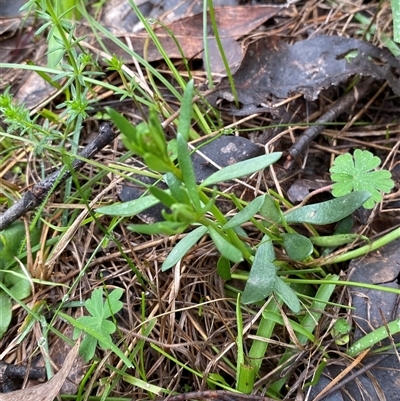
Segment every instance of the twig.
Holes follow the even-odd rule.
[[[358,84],[355,89],[345,95],[341,98],[324,114],[316,121],[315,125],[309,127],[297,141],[288,149],[289,155],[284,165],[285,169],[289,169],[292,165],[294,161],[299,155],[303,153],[310,144],[325,128],[325,123],[332,121],[345,111],[353,106],[356,102],[364,97],[372,90],[374,79],[369,78]]]
[[[71,171],[65,171],[65,167],[62,167],[34,186],[24,194],[22,198],[2,214],[0,216],[0,230],[3,230],[20,217],[39,206],[49,193],[53,188],[53,190],[68,179],[71,175]],[[85,163],[85,159],[89,159],[111,142],[119,135],[113,131],[111,124],[107,123],[103,123],[99,129],[99,135],[80,152],[72,164],[72,170],[79,170]]]

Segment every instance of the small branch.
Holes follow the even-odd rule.
[[[297,141],[288,149],[289,155],[284,165],[285,169],[290,169],[294,161],[300,154],[304,153],[306,149],[310,144],[325,128],[325,123],[330,122],[337,118],[341,114],[349,109],[359,100],[365,97],[372,89],[374,80],[369,78],[357,85],[355,89],[345,95],[334,103],[332,107],[315,122],[316,125],[309,127]]]
[[[0,230],[3,230],[20,217],[39,206],[43,201],[52,189],[56,188],[62,183],[66,181],[71,175],[71,171],[65,171],[65,167],[62,167],[34,186],[24,194],[22,198],[2,214],[0,216]],[[75,159],[72,164],[73,170],[79,170],[86,162],[80,158],[88,159],[92,158],[93,156],[116,138],[119,135],[113,131],[111,124],[107,123],[103,123],[100,127],[98,136],[81,151],[78,155],[80,157]]]

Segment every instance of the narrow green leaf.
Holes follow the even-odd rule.
[[[161,189],[156,186],[150,186],[149,190],[153,196],[154,195],[157,199],[159,199],[161,203],[170,208],[173,204],[178,203],[176,199],[175,199],[166,191]]]
[[[178,131],[184,138],[187,142],[189,139],[189,133],[191,124],[192,112],[193,108],[192,107],[192,102],[194,87],[194,82],[192,78],[187,84],[183,95],[180,113],[179,118]]]
[[[138,224],[128,225],[127,228],[132,231],[144,234],[153,235],[158,234],[173,235],[184,232],[188,225],[188,224],[184,222],[166,221],[163,221],[152,224]]]
[[[175,175],[171,173],[167,173],[166,175],[165,173],[164,179],[169,188],[171,192],[171,195],[180,203],[184,204],[188,204],[190,203],[190,199],[188,195],[186,190],[184,189],[183,184]]]
[[[318,236],[309,238],[313,244],[323,247],[334,247],[350,243],[357,240],[362,239],[366,241],[369,241],[368,237],[364,236],[360,236],[359,234],[336,234],[338,235],[326,236]]]
[[[307,223],[321,225],[330,224],[338,221],[348,216],[356,210],[371,196],[369,192],[363,191],[356,191],[345,196],[328,201],[311,205],[308,205],[289,211],[285,215],[286,223]]]
[[[211,175],[205,180],[201,184],[201,186],[207,186],[215,184],[219,182],[223,182],[242,177],[263,169],[276,162],[281,157],[282,153],[280,152],[277,152],[265,155],[264,155],[247,160],[225,167]]]
[[[305,315],[301,321],[301,326],[310,333],[313,333],[322,315],[322,313],[325,309],[336,287],[336,284],[326,284],[326,281],[338,281],[339,285],[339,276],[329,274],[322,280],[317,292],[310,307]],[[305,345],[310,336],[303,334],[297,337],[300,344]]]
[[[97,208],[96,212],[107,215],[116,216],[126,217],[133,216],[159,203],[161,201],[152,195],[148,195],[137,199],[130,201]]]
[[[400,319],[396,319],[385,326],[380,327],[367,334],[361,338],[351,345],[347,352],[348,356],[354,357],[362,351],[371,347],[377,343],[389,337],[389,333],[393,336],[400,332]]]
[[[4,292],[0,291],[0,317],[1,315],[0,322],[0,340],[7,331],[12,317],[12,303],[10,297],[6,294]]]
[[[15,299],[21,300],[31,295],[31,283],[27,276],[24,273],[21,267],[18,265],[11,268],[4,272],[4,281],[5,286],[9,289],[10,293],[15,297]]]
[[[258,248],[254,258],[253,264],[250,271],[249,277],[244,290],[242,298],[242,302],[246,304],[253,303],[260,301],[271,295],[274,288],[276,277],[277,279],[276,270],[276,266],[273,264],[274,254],[272,243],[273,242],[269,241],[261,244]]]
[[[126,136],[128,140],[133,142],[134,137],[135,139],[136,133],[136,128],[123,116],[118,112],[112,108],[106,106],[106,110],[113,122],[121,133]]]
[[[281,236],[283,240],[283,245],[288,255],[292,260],[297,261],[302,261],[312,254],[313,250],[313,245],[311,241],[306,237],[297,233],[282,233]]]
[[[231,278],[231,274],[230,270],[231,266],[230,261],[226,258],[222,256],[218,259],[217,266],[217,272],[220,277],[225,280],[230,280]]]
[[[251,393],[254,389],[254,384],[256,376],[255,367],[253,366],[249,366],[244,364],[240,364],[239,366],[238,381],[236,385],[237,390],[244,394],[251,394]]]
[[[176,265],[197,242],[205,235],[207,231],[207,227],[203,226],[200,226],[188,234],[181,240],[179,242],[172,250],[162,265],[162,271],[165,271],[172,267]]]
[[[265,198],[265,194],[256,198],[227,222],[223,227],[223,229],[228,229],[233,228],[242,224],[249,221],[251,217],[253,217],[260,209],[263,204]]]
[[[23,221],[16,221],[4,230],[0,231],[0,269],[4,269],[11,264],[14,263],[14,256],[17,256],[19,251],[21,247],[22,241],[25,236],[25,229]]]
[[[165,160],[161,159],[159,155],[150,153],[141,154],[145,163],[151,170],[162,173],[166,173],[174,171],[174,166],[168,161],[166,162]]]
[[[208,227],[208,231],[214,244],[221,255],[225,257],[235,263],[237,263],[243,260],[243,256],[240,250],[230,243],[211,226]]]
[[[178,132],[177,137],[177,149],[178,155],[179,167],[182,172],[182,178],[184,182],[188,192],[188,194],[197,212],[200,212],[200,200],[197,188],[195,174],[187,143],[183,135]]]
[[[392,13],[393,19],[393,40],[398,43],[400,43],[400,2],[397,0],[391,0]]]
[[[268,222],[273,223],[279,223],[281,219],[281,214],[275,202],[273,197],[269,194],[265,194],[264,202],[259,211],[260,215],[264,217]]]
[[[292,328],[297,334],[297,338],[301,337],[305,338],[305,340],[304,345],[308,340],[314,343],[315,339],[315,338],[313,334],[309,331],[303,327],[303,325],[291,319],[289,319],[290,324]],[[263,318],[269,321],[277,323],[283,326],[285,326],[285,322],[282,317],[280,313],[274,312],[272,312],[266,309],[262,314]]]
[[[296,314],[300,312],[300,303],[297,296],[293,290],[279,277],[277,275],[275,282],[274,291],[292,311]]]

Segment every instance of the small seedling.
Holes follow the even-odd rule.
[[[98,288],[93,291],[91,298],[85,301],[85,307],[92,316],[83,316],[77,319],[80,324],[100,334],[107,341],[100,341],[90,334],[86,333],[81,343],[79,350],[80,355],[85,359],[86,363],[93,358],[95,353],[96,347],[98,342],[101,348],[105,349],[109,348],[108,344],[113,342],[110,335],[116,331],[116,324],[108,319],[122,309],[123,303],[119,300],[123,293],[123,289],[116,289],[106,296],[108,297],[104,303],[103,288]],[[81,329],[75,328],[73,336],[74,340],[78,338],[82,331]]]

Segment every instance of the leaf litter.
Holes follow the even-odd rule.
[[[357,39],[335,36],[318,36],[313,38],[297,42],[291,46],[278,37],[266,37],[251,43],[248,47],[238,70],[234,75],[234,81],[240,103],[244,106],[252,106],[244,111],[231,107],[227,110],[233,115],[244,115],[254,113],[258,111],[267,111],[274,106],[274,100],[286,98],[300,93],[308,100],[315,100],[321,91],[344,82],[350,77],[356,75],[367,76],[386,81],[396,95],[400,97],[400,62],[388,51]],[[224,78],[213,93],[207,97],[211,104],[218,106],[218,99],[233,100],[233,96],[229,89],[228,79]]]

